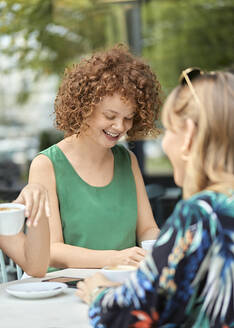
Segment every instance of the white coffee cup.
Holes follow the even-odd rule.
[[[132,273],[137,270],[137,268],[136,266],[126,265],[117,265],[115,266],[107,266],[101,269],[101,273],[108,279],[114,282],[117,282],[122,283],[128,278],[129,278]]]
[[[151,251],[156,240],[145,240],[141,242],[141,244],[142,248],[148,251]]]
[[[25,216],[24,212],[25,210],[25,206],[21,204],[11,203],[4,203],[0,204],[0,235],[14,235],[20,232],[22,229],[24,225],[25,220]]]

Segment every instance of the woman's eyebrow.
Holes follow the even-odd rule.
[[[111,109],[106,109],[102,112],[107,113],[107,112],[110,113],[115,114],[119,114],[119,112],[117,111],[115,111]],[[126,118],[128,116],[134,116],[135,115],[135,111],[127,115],[126,114]]]

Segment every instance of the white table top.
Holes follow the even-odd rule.
[[[10,295],[4,290],[8,285],[18,283],[34,282],[43,280],[47,278],[66,276],[69,277],[87,277],[98,271],[94,269],[64,269],[64,270],[48,273],[43,279],[34,278],[30,278],[14,281],[4,284],[0,284],[0,326],[3,328],[90,328],[88,316],[88,306],[81,301],[75,294],[75,288],[66,288],[63,293],[52,297],[41,299],[21,299]]]

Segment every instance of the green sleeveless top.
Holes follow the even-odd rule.
[[[120,250],[131,247],[136,245],[137,202],[136,187],[134,178],[131,167],[131,160],[129,152],[122,145],[116,145],[112,150],[114,157],[114,174],[111,182],[107,185],[103,187],[95,187],[88,184],[78,175],[65,155],[58,146],[54,145],[40,153],[47,156],[52,162],[55,174],[56,182],[57,194],[59,202],[64,241],[67,244],[98,250]]]

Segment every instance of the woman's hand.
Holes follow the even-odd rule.
[[[14,202],[15,203],[20,203],[25,205],[25,215],[28,219],[27,220],[27,225],[28,227],[32,225],[37,226],[39,219],[43,216],[49,217],[50,216],[49,207],[48,197],[46,189],[42,186],[38,184],[27,184],[22,190],[20,194]]]
[[[120,251],[117,251],[117,255],[112,259],[112,264],[110,265],[131,265],[138,266],[143,259],[144,259],[147,252],[143,249],[139,247],[135,246],[135,247],[128,248]]]
[[[77,290],[76,295],[78,295],[82,300],[88,304],[90,304],[97,295],[104,289],[108,287],[113,287],[121,285],[118,283],[112,282],[106,278],[100,273],[96,273],[95,275],[77,283]]]

